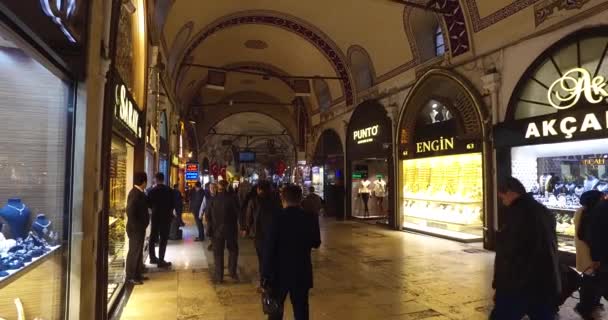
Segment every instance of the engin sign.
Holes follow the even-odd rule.
[[[578,104],[583,97],[590,104],[608,103],[608,93],[606,86],[608,84],[605,77],[601,76],[592,76],[588,70],[581,68],[574,68],[565,73],[562,77],[556,80],[549,88],[547,94],[547,98],[550,105],[556,109],[561,110],[569,109]],[[576,133],[582,133],[594,131],[608,130],[608,110],[604,113],[590,112],[585,114],[581,117],[567,116],[542,121],[530,122],[527,127],[524,139],[558,136],[562,135],[566,139],[572,139]]]

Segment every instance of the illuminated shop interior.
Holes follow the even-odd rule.
[[[464,154],[406,160],[402,161],[402,181],[401,204],[403,215],[403,227],[410,230],[423,232],[456,239],[463,241],[478,241],[482,239],[483,225],[483,190],[482,157],[481,153]]]
[[[591,140],[516,147],[511,149],[511,165],[512,175],[520,180],[535,199],[556,213],[559,245],[561,251],[575,252],[574,241],[574,213],[580,206],[579,200],[582,193],[591,190],[608,191],[608,139]]]

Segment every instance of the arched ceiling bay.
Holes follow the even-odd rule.
[[[233,65],[246,65],[242,61],[251,61],[252,66],[261,65],[280,70],[288,75],[327,76],[336,76],[334,68],[324,55],[311,43],[304,40],[298,35],[283,29],[266,25],[243,25],[225,29],[214,34],[203,42],[192,52],[190,62],[194,64],[222,67],[229,67]],[[184,84],[197,83],[203,83],[209,69],[194,67],[186,67],[181,70],[178,92],[184,101],[191,101],[198,94],[203,94],[203,101],[210,95],[215,97],[229,95],[235,91],[250,90],[265,92],[270,92],[282,102],[289,103],[294,97],[293,90],[287,86],[285,82],[277,78],[272,78],[265,80],[260,76],[250,75],[233,72],[228,73],[225,92],[211,92],[203,87],[195,85],[188,86]],[[343,95],[340,81],[331,79],[328,83],[334,99]],[[248,41],[262,44],[265,48],[259,49],[246,47]]]

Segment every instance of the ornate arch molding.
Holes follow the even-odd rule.
[[[339,150],[340,154],[344,155],[344,144],[338,133],[332,128],[328,128],[323,130],[317,138],[315,142],[315,147],[313,156],[313,160],[319,159],[327,154],[325,146],[326,139],[333,139],[333,142],[337,142],[339,144],[336,149]],[[319,150],[322,148],[324,150]]]
[[[291,124],[286,122],[270,110],[260,109],[251,108],[251,109],[244,108],[242,109],[238,109],[231,110],[227,108],[225,112],[217,114],[213,117],[213,121],[207,126],[202,127],[201,129],[206,129],[208,130],[216,126],[216,125],[230,116],[242,113],[255,113],[270,117],[278,123],[285,129],[288,134],[289,138],[295,146],[296,142],[296,138],[289,128],[295,127],[295,121]],[[202,138],[207,136],[208,132],[202,132]]]
[[[298,18],[280,12],[264,10],[266,11],[246,11],[222,17],[208,25],[199,32],[188,47],[183,56],[182,61],[186,59],[210,36],[218,32],[231,27],[249,24],[258,24],[278,27],[298,35],[312,44],[323,53],[335,70],[336,75],[342,78],[343,98],[347,105],[351,105],[355,102],[354,92],[352,86],[352,77],[347,67],[346,58],[337,45],[325,34],[312,25]],[[183,64],[180,64],[180,70],[178,74],[182,72]]]
[[[414,136],[414,132],[418,115],[428,100],[435,97],[445,100],[450,101],[451,105],[460,116],[464,138],[478,138],[487,136],[487,131],[486,124],[488,119],[488,113],[481,101],[478,94],[469,83],[465,79],[454,73],[443,69],[432,69],[424,74],[411,90],[406,99],[399,118],[399,130],[397,139],[400,145],[407,145]]]

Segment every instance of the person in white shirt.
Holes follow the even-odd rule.
[[[377,206],[382,214],[383,213],[384,213],[383,205],[383,201],[386,195],[386,182],[381,178],[383,177],[379,177],[374,183],[374,188],[373,190],[376,201]]]

